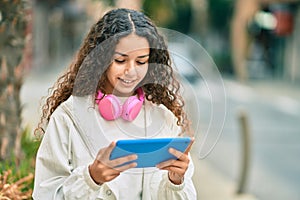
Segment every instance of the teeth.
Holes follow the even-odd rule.
[[[119,79],[125,83],[129,84],[130,83],[135,82],[131,80],[129,80]]]

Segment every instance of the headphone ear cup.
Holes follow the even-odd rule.
[[[99,111],[101,115],[104,119],[109,120],[109,121],[114,120],[121,116],[122,112],[122,108],[119,99],[112,95],[107,95],[100,101],[99,101],[98,105]]]
[[[123,105],[123,109],[122,116],[123,119],[128,121],[132,121],[136,118],[140,111],[142,107],[143,103],[143,101],[139,100],[136,96],[132,96],[128,98]]]

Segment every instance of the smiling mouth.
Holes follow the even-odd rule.
[[[130,84],[136,81],[134,80],[128,80],[120,78],[118,78],[119,80],[126,84]]]

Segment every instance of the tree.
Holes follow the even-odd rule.
[[[21,128],[21,111],[22,109],[20,99],[20,94],[24,73],[24,65],[21,61],[24,54],[26,35],[26,29],[27,25],[26,20],[26,8],[25,10],[26,2],[23,0],[0,0],[0,160],[5,160],[14,156],[18,160],[20,157],[20,144],[22,131]]]

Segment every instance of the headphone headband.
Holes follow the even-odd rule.
[[[145,97],[145,95],[141,87],[136,89],[137,95],[139,97],[134,96],[130,96],[124,103],[122,106],[120,101],[117,97],[112,94],[104,94],[99,90],[97,94],[97,97],[96,102],[98,105],[99,111],[102,117],[107,120],[112,120],[116,119],[121,116],[124,120],[130,121],[134,120],[137,116],[142,107]]]
[[[138,87],[136,91],[138,96],[138,97],[140,101],[144,101],[145,97],[145,94],[141,87],[139,87],[139,89]]]

